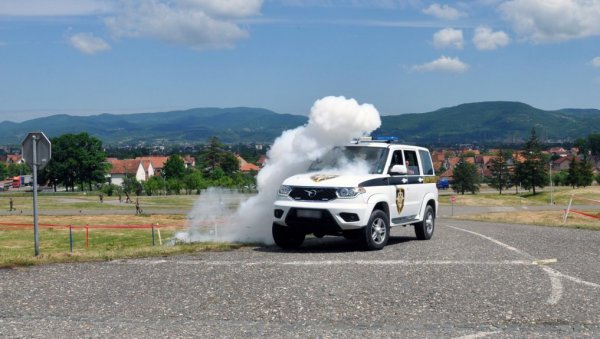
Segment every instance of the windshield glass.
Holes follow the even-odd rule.
[[[364,172],[364,174],[382,174],[385,166],[385,162],[387,158],[388,148],[357,146],[349,146],[347,147],[336,147],[312,163],[309,168],[309,171],[316,171],[331,170],[353,172],[357,174],[362,174],[359,172]]]

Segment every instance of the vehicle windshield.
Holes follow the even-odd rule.
[[[308,170],[312,172],[317,171],[330,170],[354,172],[363,172],[366,174],[382,174],[384,169],[387,157],[388,149],[379,147],[352,146],[346,147],[336,147],[312,163]]]

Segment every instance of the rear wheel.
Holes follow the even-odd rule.
[[[294,230],[289,227],[278,225],[280,224],[273,223],[272,232],[273,237],[276,244],[283,249],[295,249],[299,248],[302,244],[305,238],[305,234]]]
[[[415,224],[415,230],[416,236],[418,240],[429,240],[433,236],[435,225],[435,215],[432,206],[428,205],[426,208],[424,216],[423,221]]]
[[[367,225],[362,231],[362,240],[366,249],[369,250],[380,250],[384,248],[388,241],[390,228],[387,214],[380,210],[376,210],[372,212]]]

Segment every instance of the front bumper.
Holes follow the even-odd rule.
[[[326,234],[332,234],[350,230],[355,230],[363,227],[367,224],[370,213],[374,206],[363,203],[365,201],[355,202],[339,199],[334,202],[318,202],[296,201],[280,199],[275,201],[274,206],[274,211],[273,222],[285,226],[296,228],[306,233],[313,233],[318,232]]]

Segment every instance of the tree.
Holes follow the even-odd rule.
[[[592,184],[594,178],[593,173],[593,166],[584,156],[584,160],[579,160],[575,157],[571,163],[570,163],[567,177],[567,181],[573,188],[578,187],[584,187],[588,186]]]
[[[587,144],[589,152],[593,155],[600,155],[600,134],[598,133],[593,133],[588,136],[588,144]],[[580,150],[580,154],[584,154],[584,157],[588,155],[586,151],[585,153]]]
[[[548,176],[547,158],[542,154],[541,149],[535,130],[532,128],[530,139],[527,141],[521,154],[525,160],[516,165],[515,172],[518,182],[526,189],[532,189],[535,196],[537,187],[543,188],[549,181]]]
[[[179,155],[175,154],[171,155],[164,165],[162,175],[167,179],[182,179],[185,173],[185,165],[183,159]]]
[[[142,183],[143,188],[146,195],[150,196],[154,195],[158,195],[161,190],[163,189],[164,183],[162,178],[156,176],[152,176],[147,180]]]
[[[512,185],[513,181],[512,174],[508,165],[507,159],[508,161],[509,154],[500,150],[497,155],[497,157],[491,160],[491,165],[490,170],[492,175],[489,179],[489,185],[494,188],[498,190],[501,195],[504,189],[509,189]]]
[[[106,175],[109,166],[105,161],[106,156],[102,149],[102,143],[98,138],[92,137],[85,133],[78,134],[66,134],[52,139],[52,158],[48,164],[43,174],[44,179],[56,187],[57,184],[63,184],[68,189],[74,190],[75,185],[79,184],[82,191],[86,183],[90,191],[93,183],[104,183],[106,180]]]
[[[7,166],[3,163],[0,163],[0,180],[3,180],[8,177],[8,170]]]
[[[187,173],[186,174],[183,179],[183,187],[187,194],[191,194],[194,190],[198,193],[203,189],[208,188],[208,183],[203,177],[200,171],[195,170]]]
[[[21,175],[32,174],[31,170],[27,164],[13,163],[12,163],[7,166],[8,177],[12,177]]]
[[[212,137],[209,145],[199,156],[199,166],[203,173],[210,175],[215,169],[220,168],[227,175],[231,174],[239,170],[239,162],[233,154],[225,150],[223,145],[217,137]]]
[[[123,181],[123,191],[129,198],[132,193],[138,196],[142,194],[143,188],[142,184],[134,177],[125,177]]]
[[[467,162],[464,157],[461,157],[460,160],[455,167],[453,173],[452,189],[456,192],[464,195],[465,192],[470,192],[474,195],[479,189],[479,177],[477,171],[477,165]]]

